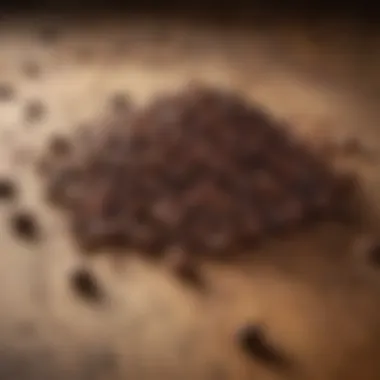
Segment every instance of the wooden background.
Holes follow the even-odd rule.
[[[376,237],[379,203],[379,112],[377,108],[380,85],[380,54],[379,35],[371,27],[340,21],[317,23],[308,22],[258,23],[240,27],[231,23],[211,24],[202,19],[195,23],[185,19],[138,17],[113,18],[106,16],[85,20],[72,16],[3,17],[0,26],[0,120],[0,174],[15,177],[21,196],[13,203],[1,201],[0,274],[0,379],[159,379],[356,380],[374,380],[380,377],[380,320],[379,275],[358,243],[362,232],[338,225],[323,225],[307,233],[297,233],[282,241],[270,240],[247,262],[227,266],[207,263],[202,267],[209,289],[204,294],[181,283],[163,267],[144,262],[132,252],[126,260],[115,262],[104,256],[88,260],[80,255],[67,231],[64,217],[46,204],[34,164],[49,136],[57,131],[68,133],[110,112],[110,99],[117,93],[127,93],[135,102],[145,102],[156,92],[174,89],[193,79],[235,89],[269,110],[278,118],[289,121],[291,130],[330,158],[338,170],[353,171],[370,206],[371,233]],[[246,322],[266,327],[271,341],[286,352],[294,365],[287,373],[268,366],[245,354],[237,342],[236,333]],[[106,295],[104,302],[94,305],[73,294],[69,280],[71,271],[81,265],[91,266]],[[9,224],[10,217],[19,209],[28,209],[37,215],[43,236],[40,242],[27,242],[15,237]],[[34,102],[42,105],[31,117],[30,104]]]

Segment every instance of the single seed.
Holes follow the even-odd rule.
[[[37,239],[39,235],[39,230],[37,222],[35,218],[31,213],[22,211],[18,212],[11,217],[11,227],[14,233],[19,237],[25,240],[31,241]]]
[[[239,331],[238,336],[238,341],[241,348],[249,355],[254,359],[262,361],[264,364],[277,366],[283,364],[284,360],[279,354],[275,348],[270,344],[265,335],[264,330],[259,326],[253,325],[249,325],[244,327]]]
[[[26,121],[30,123],[34,123],[40,121],[46,113],[46,109],[45,105],[42,101],[38,100],[31,100],[25,107],[25,117]]]
[[[76,294],[80,296],[83,299],[94,302],[95,301],[99,301],[102,297],[102,293],[94,275],[88,270],[83,268],[77,270],[72,274],[71,281],[71,285]]]
[[[58,157],[66,156],[70,153],[71,149],[71,146],[69,142],[65,137],[61,136],[56,136],[51,139],[49,146],[49,148],[51,152],[54,156],[60,156]]]
[[[202,277],[198,267],[189,257],[189,256],[185,254],[183,250],[175,248],[172,248],[166,255],[165,259],[168,266],[178,278],[185,283],[197,287],[204,287],[204,280]]]
[[[128,96],[128,95],[121,93],[117,93],[110,97],[110,103],[113,111],[117,112],[128,111],[130,108],[130,100]]]
[[[375,244],[369,248],[369,250],[368,254],[370,263],[377,267],[380,266],[380,246],[379,244]]]
[[[16,187],[15,185],[10,179],[0,178],[0,200],[11,200],[15,198],[16,194]]]
[[[0,101],[11,101],[15,97],[15,93],[16,93],[14,88],[11,84],[7,83],[0,83]]]

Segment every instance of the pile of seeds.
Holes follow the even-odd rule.
[[[340,203],[343,188],[339,179],[319,160],[293,139],[285,129],[256,107],[252,106],[237,94],[199,86],[156,98],[144,108],[98,130],[96,138],[81,148],[81,154],[74,159],[63,159],[64,165],[59,165],[50,173],[48,184],[50,198],[68,210],[74,233],[80,245],[89,250],[114,247],[139,249],[148,253],[161,253],[174,248],[193,254],[210,254],[218,256],[231,251],[250,249],[267,234],[283,232],[323,218],[333,218]]]

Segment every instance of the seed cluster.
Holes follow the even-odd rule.
[[[281,126],[266,114],[250,104],[237,94],[217,89],[199,86],[188,88],[177,93],[160,96],[145,107],[102,129],[92,141],[81,147],[81,154],[72,163],[57,167],[49,176],[49,198],[68,209],[75,235],[79,243],[90,251],[111,246],[135,248],[151,253],[160,253],[175,248],[193,254],[210,254],[219,256],[232,250],[250,249],[267,234],[283,232],[320,218],[332,218],[341,198],[340,180],[319,160],[310,153]]]

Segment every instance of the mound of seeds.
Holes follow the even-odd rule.
[[[259,109],[251,105],[237,94],[199,86],[156,98],[142,110],[98,130],[96,139],[81,147],[81,154],[75,159],[64,159],[65,165],[58,165],[49,178],[49,196],[58,204],[67,208],[78,243],[90,251],[109,247],[136,248],[149,253],[162,253],[175,247],[192,254],[205,254],[221,255],[226,252],[251,248],[266,235],[286,231],[325,218],[333,218],[343,195],[341,182],[326,166],[292,138],[284,128]]]

